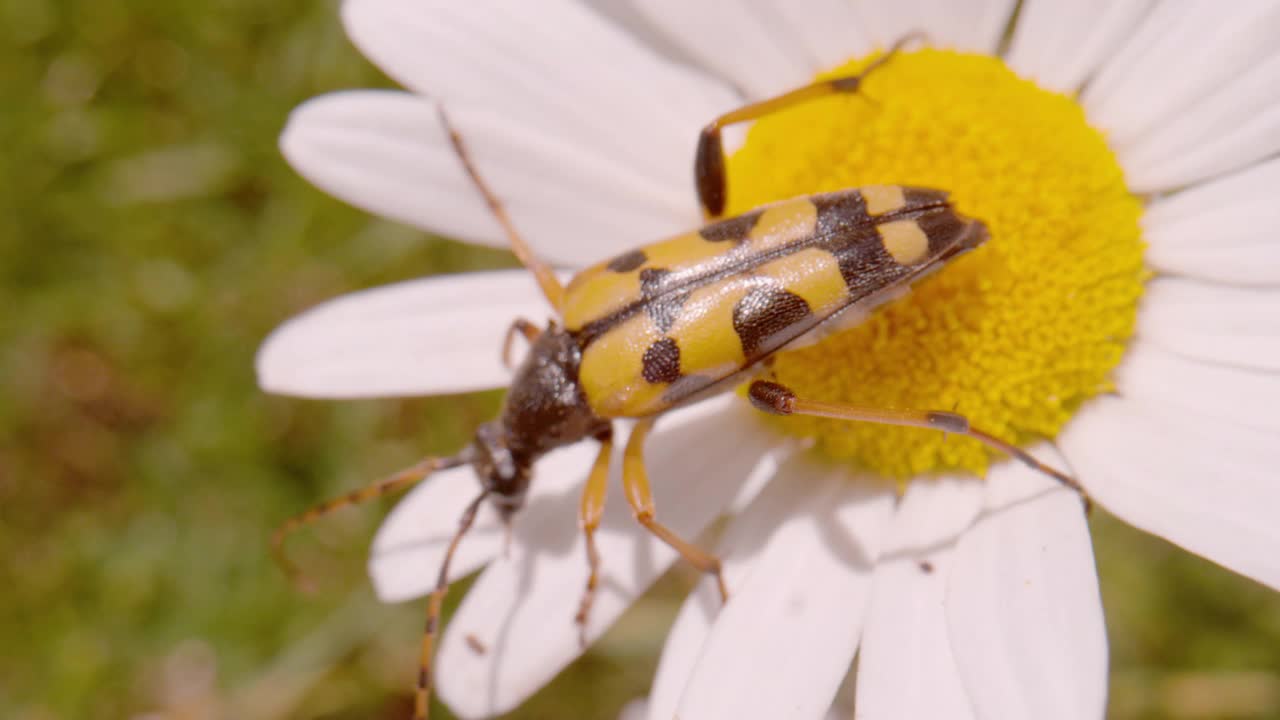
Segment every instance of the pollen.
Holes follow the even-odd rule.
[[[909,295],[876,311],[866,322],[812,346],[778,354],[773,369],[777,379],[802,397],[878,408],[956,411],[968,417],[973,425],[1019,445],[1054,437],[1087,399],[1112,389],[1110,377],[1134,331],[1137,306],[1146,276],[1139,225],[1142,202],[1129,191],[1116,158],[1073,98],[1045,90],[1015,75],[998,58],[932,50],[900,54],[867,77],[859,94],[824,99],[760,120],[727,164],[730,215],[785,197],[874,184],[912,185],[948,191],[959,212],[986,223],[991,240],[916,285]],[[990,462],[1003,460],[975,441],[934,431],[789,416],[770,420],[784,432],[810,437],[821,454],[891,478],[958,469],[983,474]],[[862,58],[832,71],[827,77],[855,73],[872,58]]]

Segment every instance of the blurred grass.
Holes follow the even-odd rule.
[[[342,513],[296,543],[297,559],[322,580],[321,593],[305,598],[289,589],[265,555],[266,536],[284,517],[421,455],[454,449],[497,405],[497,394],[423,400],[329,403],[264,397],[254,386],[252,353],[271,328],[300,309],[346,291],[417,275],[510,265],[507,254],[465,248],[354,211],[312,189],[283,164],[274,142],[291,107],[326,90],[390,84],[352,49],[339,30],[336,3],[294,0],[173,3],[158,0],[0,1],[0,248],[0,621],[0,717],[28,720],[63,718],[404,718],[415,668],[421,606],[378,606],[363,576],[363,558],[378,511]],[[1113,655],[1112,716],[1119,718],[1280,718],[1280,603],[1275,594],[1100,515],[1094,521]],[[512,717],[611,717],[627,699],[645,692],[664,630],[689,579],[679,572],[647,597],[597,649]]]

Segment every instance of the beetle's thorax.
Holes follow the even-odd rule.
[[[589,406],[578,379],[581,351],[575,340],[565,331],[552,323],[532,344],[524,361],[516,370],[499,418],[479,426],[472,448],[472,464],[499,511],[508,516],[521,506],[531,478],[531,467],[539,457],[556,448],[610,432],[610,423],[596,415]]]
[[[553,322],[532,344],[525,359],[515,372],[499,420],[505,432],[508,445],[517,461],[531,462],[552,449],[606,432],[610,424],[597,416],[589,406],[578,377],[581,349],[573,337]]]

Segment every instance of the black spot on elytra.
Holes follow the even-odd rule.
[[[928,253],[927,258],[931,258],[941,253],[953,245],[965,233],[966,225],[950,208],[944,207],[925,211],[915,219],[917,223],[928,239]]]
[[[929,207],[942,207],[949,204],[949,194],[944,191],[914,187],[903,187],[904,199],[904,210],[917,210]]]
[[[665,333],[671,329],[679,315],[683,305],[691,292],[667,293],[666,288],[671,271],[664,268],[646,268],[640,271],[641,297],[645,302],[644,309],[661,332]]]
[[[615,257],[607,263],[606,267],[611,271],[619,273],[623,273],[632,271],[640,267],[648,258],[642,249],[635,249]]]
[[[811,200],[817,208],[817,228],[815,234],[819,245],[835,256],[842,276],[850,293],[851,299],[856,300],[894,281],[904,271],[885,250],[874,222],[867,212],[864,199],[856,189],[813,196]]]
[[[642,358],[642,377],[648,382],[653,384],[674,382],[681,377],[679,347],[672,338],[664,338],[648,346]]]
[[[896,282],[911,271],[894,260],[885,249],[877,231],[874,227],[864,229],[844,241],[841,247],[835,251],[838,266],[852,300],[856,300]]]
[[[645,310],[658,329],[664,333],[668,332],[673,326],[679,317],[684,304],[690,295],[689,291],[675,294],[670,294],[653,300],[645,305]]]
[[[855,189],[816,195],[810,198],[817,210],[817,218],[815,236],[821,240],[835,236],[845,236],[870,226],[872,221],[867,212],[865,202],[860,192]]]
[[[740,300],[735,307],[733,313],[734,328],[742,343],[744,354],[749,361],[776,348],[778,343],[775,339],[781,332],[804,320],[812,313],[805,299],[784,289],[775,287],[766,287],[754,290]]]
[[[699,230],[700,236],[705,240],[711,242],[741,241],[747,237],[758,221],[763,211],[758,209],[750,212],[710,224]]]

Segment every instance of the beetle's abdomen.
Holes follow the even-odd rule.
[[[911,281],[931,267],[981,243],[987,236],[982,224],[957,215],[942,192],[895,186],[877,186],[786,200],[616,257],[579,273],[567,287],[563,319],[583,350],[580,381],[593,410],[603,417],[644,416],[665,410],[754,364],[861,299]]]

